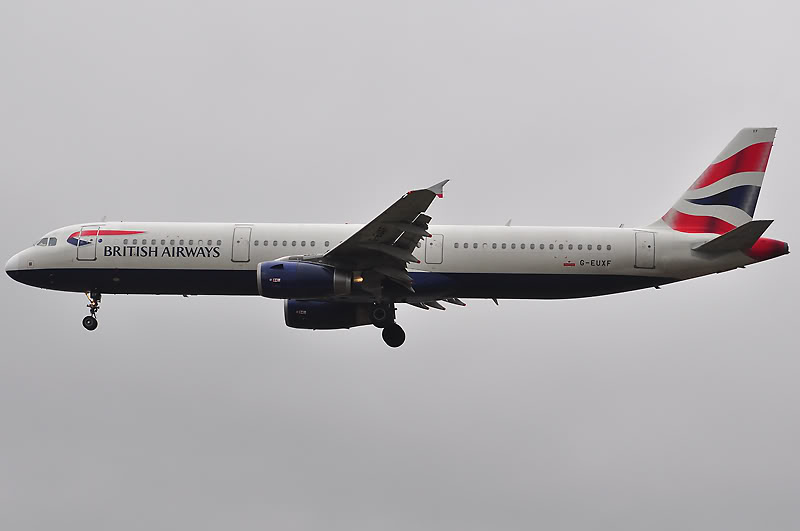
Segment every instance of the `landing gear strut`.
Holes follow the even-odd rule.
[[[375,303],[370,310],[370,319],[373,325],[379,328],[384,328],[394,323],[395,317],[395,309],[394,304],[388,303]]]
[[[391,303],[375,303],[370,310],[370,319],[373,325],[382,329],[382,338],[388,346],[395,348],[401,346],[405,340],[405,334],[403,330],[395,321],[395,306]]]
[[[96,318],[96,313],[98,312],[101,299],[101,294],[97,292],[86,293],[86,295],[89,301],[87,308],[89,307],[90,315],[83,318],[82,323],[87,330],[92,331],[96,329],[98,325],[98,322]]]

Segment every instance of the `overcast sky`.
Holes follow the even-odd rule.
[[[280,301],[252,298],[109,296],[103,299],[99,329],[90,335],[79,323],[86,312],[84,295],[49,292],[0,279],[0,526],[4,529],[470,530],[575,529],[797,529],[800,525],[800,406],[796,254],[752,267],[643,292],[572,301],[477,301],[441,312],[402,307],[397,314],[409,337],[402,349],[388,349],[373,326],[325,333],[285,328]],[[3,261],[53,228],[97,219],[277,222],[367,222],[407,190],[450,178],[445,199],[432,204],[433,223],[608,226],[646,224],[661,216],[742,126],[779,126],[756,217],[776,220],[766,235],[800,245],[798,10],[791,2],[397,2],[5,2],[0,6],[0,218],[6,230],[0,246]]]

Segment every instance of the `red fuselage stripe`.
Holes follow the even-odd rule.
[[[113,230],[107,230],[93,231],[89,231],[83,232],[84,235],[89,236],[97,235],[100,236],[108,236],[127,235],[140,234],[146,231],[135,231]],[[67,238],[77,238],[81,234],[81,230],[72,234]]]

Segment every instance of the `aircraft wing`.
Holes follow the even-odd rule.
[[[445,180],[428,188],[410,191],[356,233],[321,257],[320,262],[356,271],[373,272],[382,277],[387,277],[410,289],[411,280],[406,271],[406,264],[420,262],[411,254],[421,238],[430,236],[427,231],[431,218],[424,213],[436,197],[442,197],[444,185],[450,180]],[[365,283],[369,278],[365,275]],[[373,274],[372,279],[377,280]],[[369,289],[365,284],[364,288]]]

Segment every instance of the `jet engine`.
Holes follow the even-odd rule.
[[[329,266],[313,263],[289,261],[270,261],[260,263],[257,270],[257,278],[259,294],[265,297],[281,299],[312,299],[347,295],[351,293],[352,273],[348,271],[342,271]]]
[[[284,304],[285,324],[290,327],[304,329],[341,329],[370,324],[369,311],[370,305],[340,302],[318,301],[300,301],[293,299],[287,299]]]

